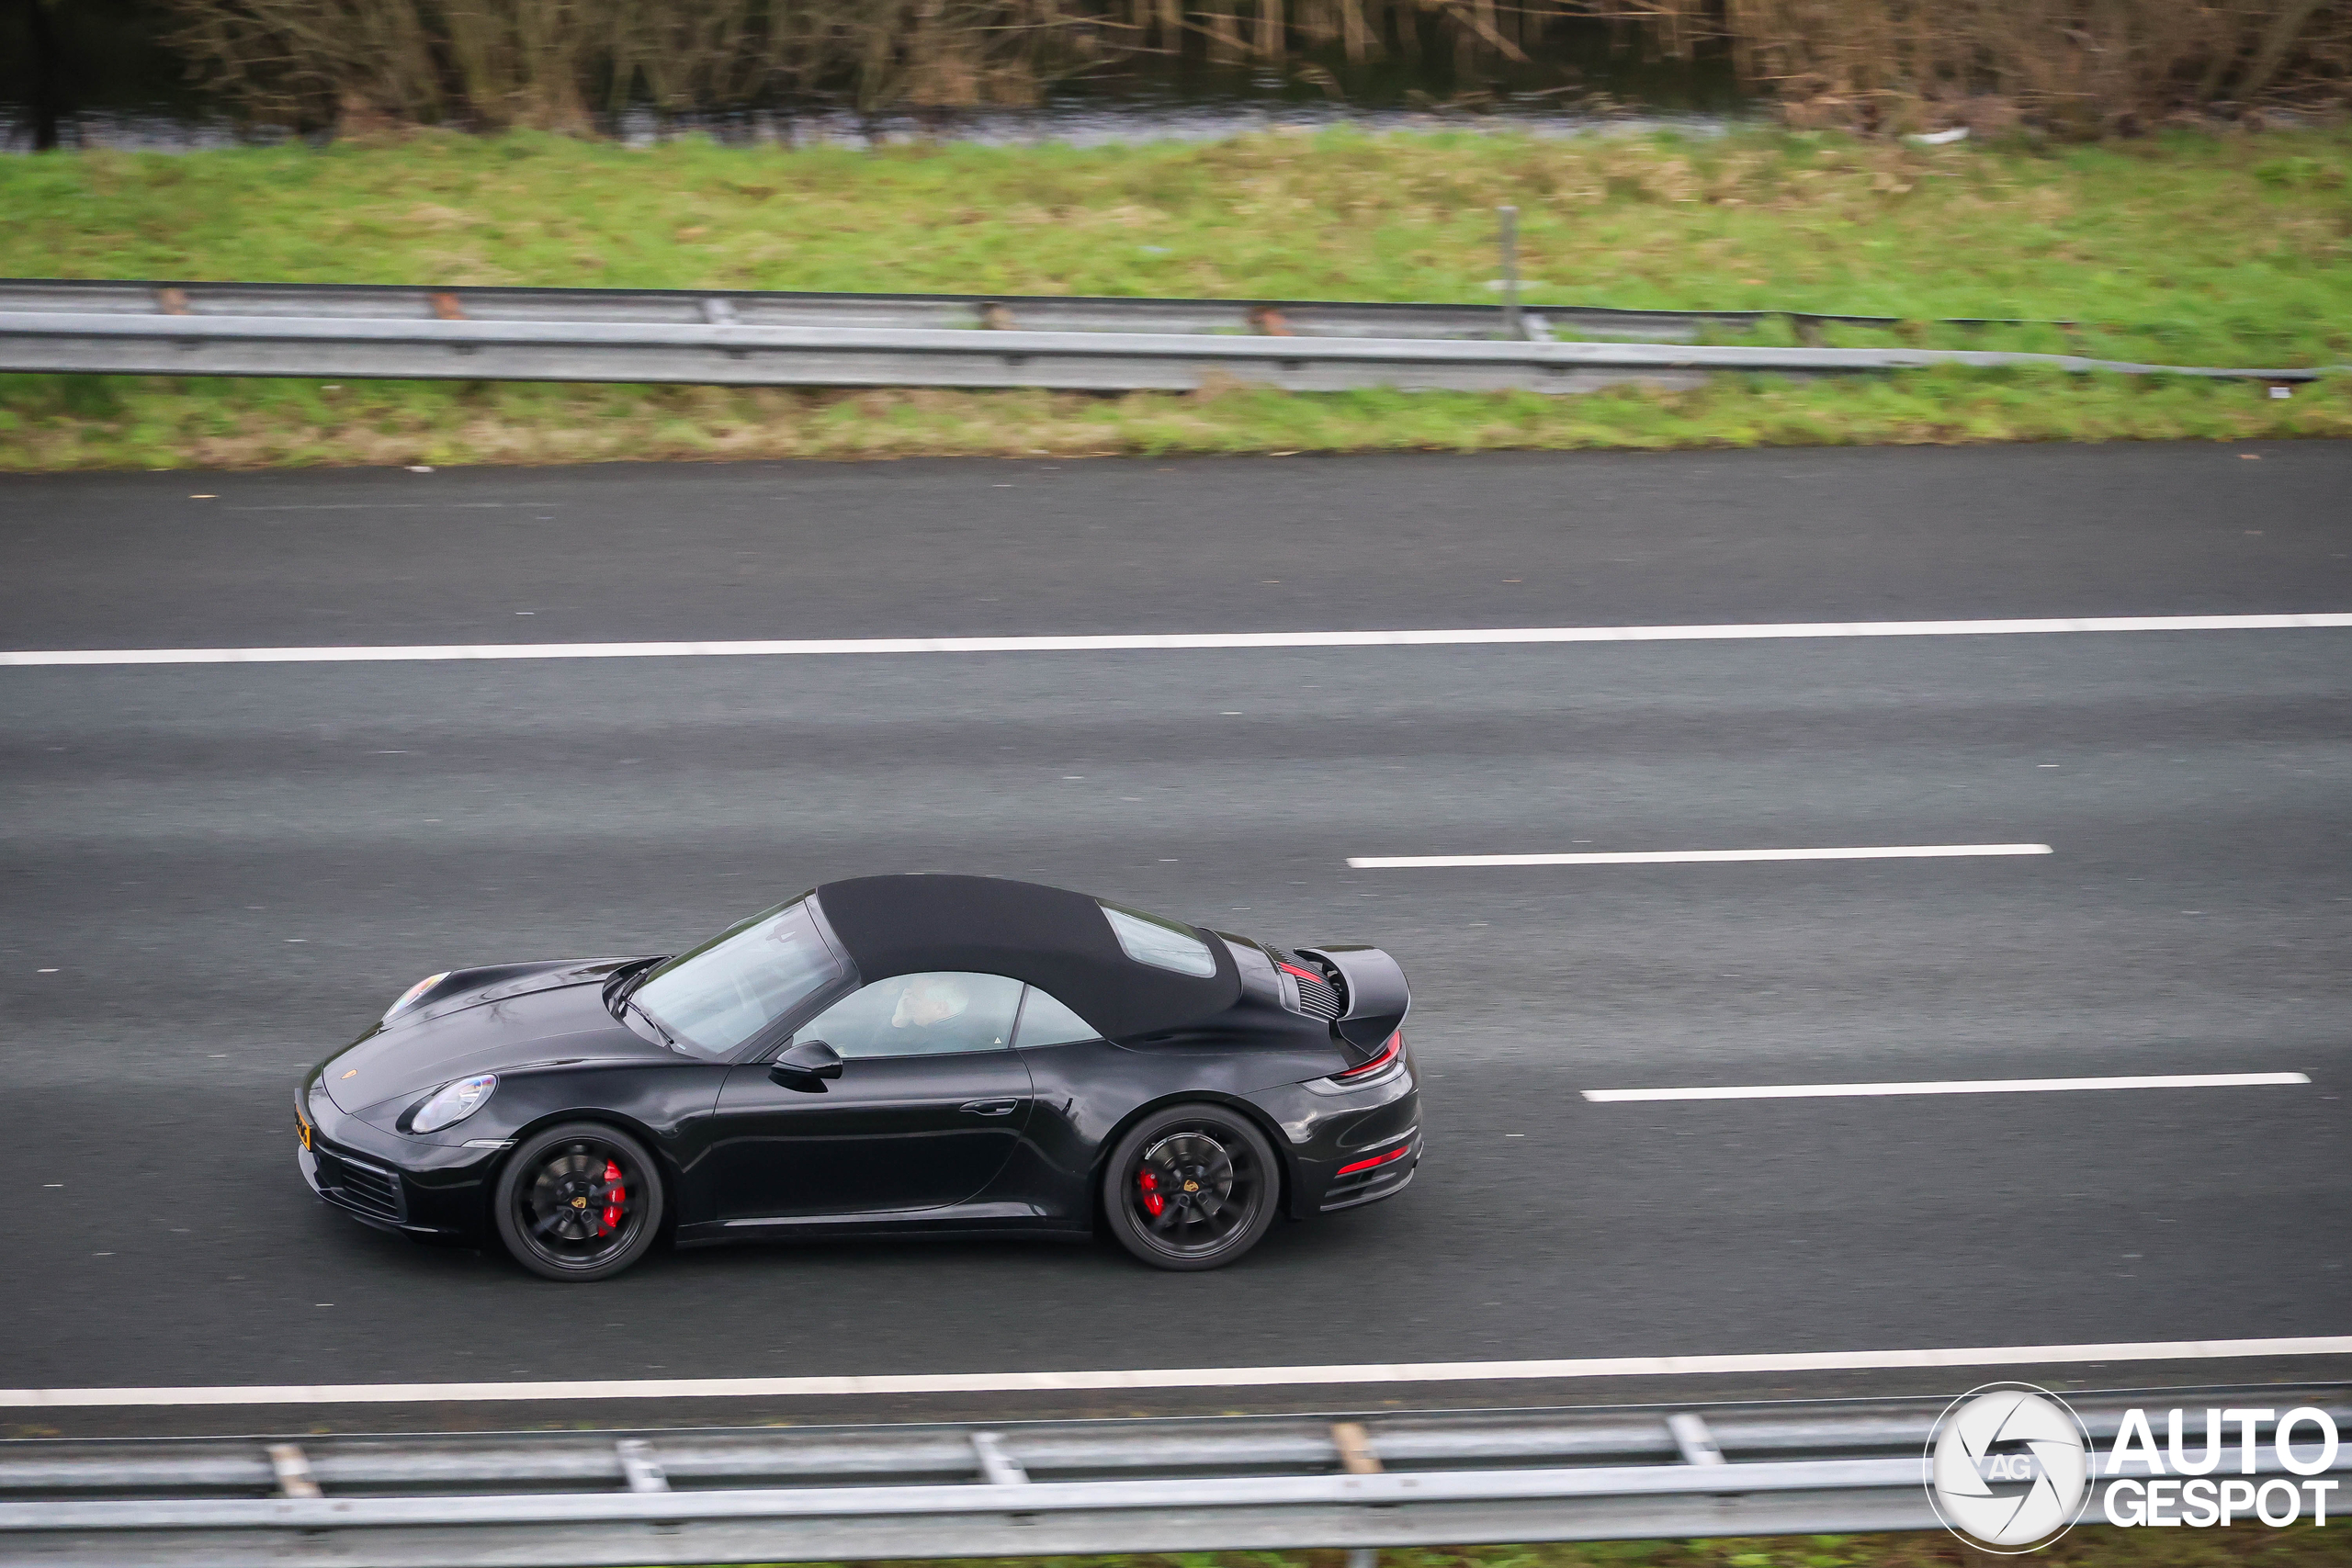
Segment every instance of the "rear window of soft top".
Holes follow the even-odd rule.
[[[1217,968],[1210,947],[1188,927],[1159,916],[1098,900],[1123,950],[1132,960],[1181,974],[1202,977],[1214,976]]]

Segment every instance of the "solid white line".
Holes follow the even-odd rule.
[[[1581,1092],[1588,1101],[1604,1102],[2012,1093],[2119,1089],[2224,1088],[2310,1084],[2309,1076],[2299,1072],[2157,1075],[2000,1080],[1964,1080],[1630,1089],[1588,1089]]]
[[[33,650],[0,651],[0,666],[140,665],[737,657],[795,655],[1244,649],[2016,635],[2053,633],[2352,628],[2352,613],[2297,615],[2203,615],[1976,620],[1350,631],[844,638],[837,639]]]
[[[0,1390],[0,1408],[30,1408],[421,1403],[441,1401],[543,1401],[699,1398],[1382,1384],[1959,1367],[2010,1366],[2352,1355],[2352,1336],[1809,1353],[1778,1353],[1389,1364],[1010,1373],[921,1374],[514,1382]]]
[[[1352,869],[1385,869],[1603,864],[1634,864],[2047,855],[2053,852],[2048,844],[2020,843],[1748,850],[1505,854],[1431,856],[1350,857],[1346,863]]]

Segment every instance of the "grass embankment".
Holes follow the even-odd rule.
[[[1382,1568],[1986,1568],[2005,1560],[1971,1550],[1944,1531],[1897,1534],[1764,1538],[1681,1541],[1627,1541],[1383,1551]],[[2251,1524],[2224,1529],[2079,1528],[2029,1560],[2040,1568],[2321,1568],[2346,1561],[2333,1517],[2329,1527],[2273,1529]],[[1317,1551],[1000,1560],[996,1562],[874,1563],[861,1568],[1340,1568],[1344,1553]]]
[[[645,150],[526,135],[171,154],[76,153],[0,160],[0,276],[1492,300],[1494,206],[1517,204],[1532,302],[1878,313],[1914,322],[1894,336],[1842,330],[1831,341],[2015,348],[2185,364],[2321,365],[2352,361],[2352,135],[2339,130],[2162,140],[2068,150],[1922,148],[1760,130],[1717,140],[1329,133],[1133,148],[724,149],[695,140]],[[1941,373],[1816,383],[1725,378],[1699,391],[1537,395],[1068,395],[40,378],[0,378],[0,468],[582,460],[619,457],[1078,453],[2266,436],[2352,434],[2352,392],[2338,379],[2276,401],[2259,386],[2004,373]],[[1924,324],[1945,316],[2046,318],[2077,324],[1967,330]]]

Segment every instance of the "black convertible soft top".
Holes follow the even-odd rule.
[[[1084,894],[1008,879],[945,874],[913,874],[847,879],[821,885],[814,895],[865,982],[927,970],[1002,974],[1035,985],[1065,1003],[1112,1041],[1123,1041],[1195,1028],[1235,1006],[1243,993],[1230,950],[1212,935],[1189,927],[1214,954],[1214,976],[1193,977],[1128,957],[1096,899]]]

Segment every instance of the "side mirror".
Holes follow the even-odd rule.
[[[806,1092],[824,1092],[824,1080],[841,1077],[843,1066],[842,1056],[828,1043],[819,1039],[792,1043],[769,1067],[769,1077],[780,1086]]]

